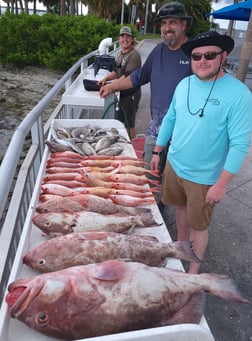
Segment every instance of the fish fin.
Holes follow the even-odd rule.
[[[138,239],[139,238],[145,240],[147,240],[157,242],[159,241],[157,237],[148,235],[136,235]]]
[[[119,280],[123,277],[126,270],[127,269],[124,262],[123,261],[113,260],[108,260],[98,265],[94,273],[93,272],[93,277],[99,280],[110,281],[114,281]]]
[[[135,260],[128,258],[119,258],[115,260],[126,262],[132,262]]]
[[[80,240],[97,240],[106,239],[108,236],[109,235],[105,232],[95,232],[91,230],[90,229],[90,233],[89,231],[82,233],[78,233],[80,234],[78,236]]]
[[[127,230],[127,235],[132,235],[136,226],[136,224],[132,225],[128,231]]]
[[[193,242],[189,241],[176,241],[169,243],[170,248],[171,247],[175,246],[174,254],[172,251],[172,257],[196,263],[201,263],[201,261],[196,255],[194,252],[193,247]]]
[[[189,299],[183,306],[178,308],[178,311],[177,311],[170,317],[165,321],[162,321],[162,325],[172,325],[184,323],[194,323],[198,324],[200,322],[202,315],[203,317],[203,312],[205,304],[205,295],[204,291],[200,291],[192,294]]]

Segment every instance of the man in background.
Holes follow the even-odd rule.
[[[142,67],[134,72],[128,77],[122,78],[104,86],[100,90],[100,96],[103,98],[115,91],[141,86],[145,84],[150,83],[151,96],[150,101],[150,108],[151,118],[146,135],[144,150],[144,160],[149,164],[152,157],[152,153],[154,148],[162,120],[168,109],[176,86],[181,79],[191,74],[190,59],[181,49],[181,45],[188,40],[186,33],[192,22],[192,17],[186,15],[185,6],[180,2],[169,2],[161,6],[155,21],[160,24],[161,35],[164,41],[159,44],[151,51]],[[166,150],[163,150],[160,156],[160,173],[162,173],[166,158]],[[159,207],[162,214],[164,207],[161,202]]]

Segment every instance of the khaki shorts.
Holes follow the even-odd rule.
[[[191,227],[196,230],[206,230],[210,222],[213,214],[214,204],[205,204],[205,197],[208,190],[211,186],[207,185],[198,184],[184,179],[176,175],[169,162],[166,162],[166,165],[163,177],[162,196],[162,202],[166,205],[187,206],[188,221]]]

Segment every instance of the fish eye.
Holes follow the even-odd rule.
[[[37,320],[36,318],[38,324],[42,325],[46,325],[48,323],[49,319],[49,317],[47,313],[41,313],[37,316]]]
[[[46,263],[45,259],[39,259],[38,262],[39,265],[44,265]]]

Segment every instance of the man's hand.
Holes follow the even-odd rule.
[[[150,169],[154,171],[155,171],[159,170],[160,156],[156,155],[153,155],[150,163]]]
[[[100,80],[96,83],[100,86],[104,86],[106,82],[106,78],[104,78]]]
[[[100,89],[99,93],[101,98],[104,98],[113,92],[114,90],[112,83],[104,85],[100,88]]]

